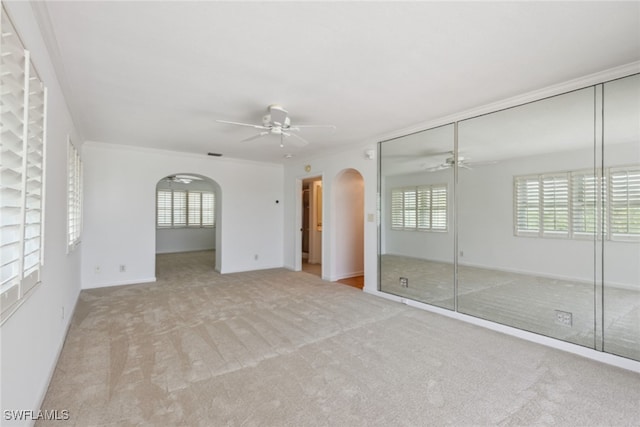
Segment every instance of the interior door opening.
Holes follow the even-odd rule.
[[[300,255],[301,259],[302,271],[322,277],[322,208],[323,204],[322,185],[322,177],[313,177],[303,180],[302,185],[302,195],[301,224],[302,242]]]

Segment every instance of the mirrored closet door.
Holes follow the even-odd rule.
[[[458,142],[460,163],[458,186],[459,195],[458,240],[458,308],[460,312],[506,325],[594,348],[595,290],[595,205],[583,203],[595,174],[594,107],[594,88],[588,88],[459,122]]]
[[[385,292],[601,351],[640,361],[640,74],[626,77],[379,143],[380,226],[379,231],[379,290]]]
[[[453,180],[454,126],[451,124],[380,143],[380,193],[382,213],[379,247],[380,289],[385,292],[449,309],[454,309],[454,281]]]

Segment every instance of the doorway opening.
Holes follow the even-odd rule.
[[[159,180],[156,186],[156,215],[155,219],[156,233],[156,273],[160,267],[158,260],[165,259],[167,254],[184,254],[183,261],[191,257],[198,258],[202,265],[202,259],[207,259],[206,264],[213,270],[220,272],[221,249],[220,244],[221,240],[220,233],[221,192],[218,184],[208,177],[191,173],[179,173],[166,176]]]
[[[322,177],[313,177],[303,180],[302,185],[302,216],[301,223],[302,243],[301,247],[302,271],[322,277],[322,227],[323,215],[322,211],[323,207]]]

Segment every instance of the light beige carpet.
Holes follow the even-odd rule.
[[[363,293],[353,287],[321,281],[317,276],[280,269],[222,276],[214,272],[212,252],[158,256],[158,283],[83,291],[56,370],[42,409],[69,410],[69,422],[40,422],[36,425],[95,426],[366,426],[517,425],[602,426],[606,425],[635,426],[640,418],[640,375]]]
[[[640,291],[606,286],[604,290],[603,316],[596,317],[594,305],[596,298],[594,285],[576,281],[562,280],[460,265],[458,269],[458,311],[473,316],[591,348],[596,348],[594,329],[597,320],[603,322],[604,336],[604,351],[640,361]],[[381,259],[382,283],[381,289],[385,292],[453,310],[453,264],[395,255],[383,255]],[[572,313],[572,323],[569,327],[556,322],[556,310]],[[409,287],[401,287],[399,281],[400,276],[409,278]]]

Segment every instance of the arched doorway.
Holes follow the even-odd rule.
[[[363,289],[364,283],[364,180],[360,172],[354,169],[344,169],[336,175],[334,182],[334,195],[333,199],[335,208],[335,230],[333,234],[335,238],[335,257],[334,276],[337,281]]]
[[[220,272],[221,250],[220,244],[221,240],[221,192],[220,187],[214,180],[202,175],[191,173],[176,173],[161,178],[156,185],[156,257],[166,254],[193,254],[184,258],[204,263]]]

